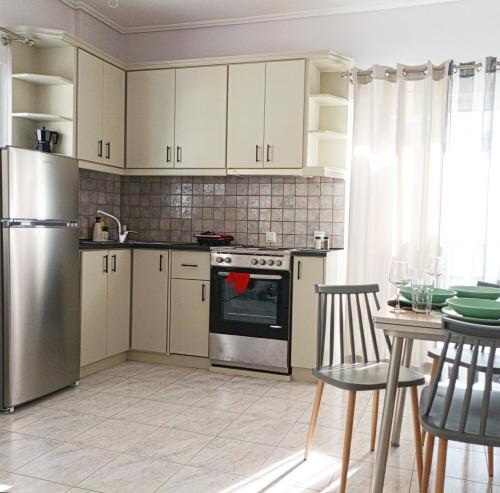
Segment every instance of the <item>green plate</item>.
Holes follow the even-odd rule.
[[[454,296],[458,293],[451,289],[433,288],[432,300],[432,304],[436,306],[440,305],[447,306],[446,301],[449,297],[450,298]],[[407,299],[411,301],[412,299],[412,292],[411,287],[403,287],[400,291],[403,296]]]
[[[403,296],[402,295],[400,299],[400,303],[403,307],[403,305],[407,306],[411,308],[412,306],[412,302]],[[444,302],[445,303],[432,303],[432,308],[437,310],[448,306],[448,303]]]
[[[495,300],[500,297],[500,288],[480,286],[450,286],[449,289],[457,291],[457,296],[461,298],[471,298],[488,299]]]
[[[490,319],[485,319],[470,317],[466,317],[461,315],[451,308],[449,307],[445,307],[441,309],[444,314],[450,318],[471,323],[475,323],[479,324],[500,326],[500,320]]]
[[[447,301],[448,305],[458,313],[464,316],[483,319],[500,319],[500,302],[498,301],[488,299],[468,298],[449,298]]]

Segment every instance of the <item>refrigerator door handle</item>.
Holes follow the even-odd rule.
[[[67,221],[51,220],[22,219],[15,218],[8,218],[6,219],[1,219],[0,222],[3,226],[10,227],[24,227],[28,228],[41,227],[59,227],[78,228],[79,226],[78,221],[71,220]]]

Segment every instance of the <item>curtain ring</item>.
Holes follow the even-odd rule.
[[[424,69],[424,72],[423,72],[425,76],[427,76],[429,72],[428,69]]]
[[[407,72],[406,69],[404,69],[402,70],[402,74],[405,78],[407,76]]]
[[[386,78],[389,78],[390,77],[390,73],[389,70],[385,70],[384,74]]]
[[[476,71],[479,72],[481,71],[482,67],[482,63],[479,63],[477,67],[476,66]]]
[[[374,76],[373,74],[374,74],[373,70],[371,70],[369,75],[372,80]]]

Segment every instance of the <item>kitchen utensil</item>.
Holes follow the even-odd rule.
[[[49,130],[44,127],[41,128],[36,130],[37,142],[36,150],[44,152],[52,152],[52,144],[58,144],[60,134],[58,132]]]

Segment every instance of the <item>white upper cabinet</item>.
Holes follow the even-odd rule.
[[[119,167],[124,167],[125,121],[125,72],[107,63],[103,62],[103,139],[104,143],[103,164],[107,164]]]
[[[249,63],[229,66],[228,99],[228,125],[227,164],[228,168],[262,168],[264,155],[263,149],[264,141],[264,120],[266,63]]]
[[[134,168],[173,168],[174,148],[175,98],[175,69],[166,69],[164,70],[156,70],[129,72],[127,76],[127,167]]]
[[[90,161],[101,162],[102,160],[103,141],[102,137],[103,93],[103,61],[95,57],[82,50],[78,50],[78,93],[77,116],[77,155],[79,159]]]
[[[210,66],[176,69],[175,143],[175,168],[225,168],[226,162],[227,77],[227,65],[221,66]]]
[[[77,155],[78,159],[119,167],[124,167],[124,137],[125,115],[125,72],[80,49],[78,53],[78,89],[77,124]]]
[[[305,60],[267,62],[266,67],[265,124],[265,135],[264,144],[265,148],[264,165],[270,168],[301,168],[303,163],[304,113],[305,81]]]

